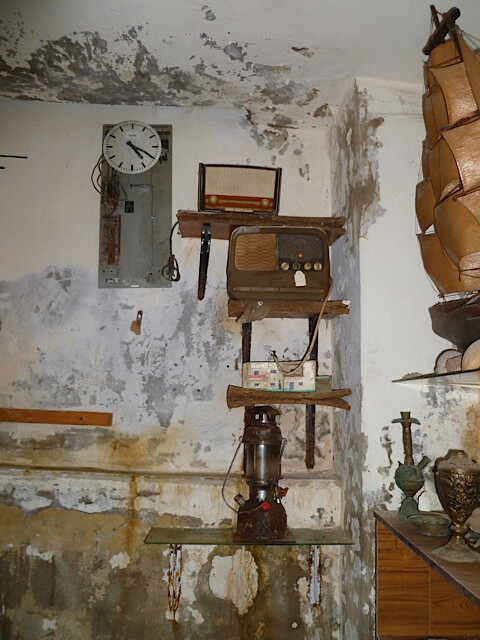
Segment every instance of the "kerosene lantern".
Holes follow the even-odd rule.
[[[264,541],[285,538],[287,531],[287,520],[286,513],[281,501],[289,489],[278,487],[281,471],[281,459],[286,441],[282,437],[281,432],[275,421],[275,416],[281,412],[269,406],[256,406],[245,410],[245,428],[242,440],[244,447],[244,469],[250,497],[246,501],[240,493],[234,498],[238,505],[236,534],[238,538]]]

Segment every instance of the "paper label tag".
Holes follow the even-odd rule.
[[[304,272],[300,270],[299,270],[297,271],[296,271],[294,276],[295,286],[299,287],[306,286],[306,278]]]

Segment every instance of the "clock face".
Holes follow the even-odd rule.
[[[158,134],[150,125],[137,121],[132,120],[122,122],[115,125],[105,135],[103,143],[103,153],[108,163],[116,170],[122,173],[133,174],[141,173],[153,167],[159,159],[161,152],[161,142]]]

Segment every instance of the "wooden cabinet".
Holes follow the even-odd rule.
[[[448,538],[441,538],[424,536],[411,523],[398,519],[395,512],[376,510],[376,620],[378,640],[428,640],[433,637],[448,640],[480,640],[480,563],[465,564],[446,562],[433,556],[432,551],[446,543]]]

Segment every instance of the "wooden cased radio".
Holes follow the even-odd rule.
[[[330,282],[329,248],[327,235],[322,229],[306,227],[255,226],[240,226],[233,231],[230,238],[227,268],[227,286],[228,294],[231,299],[263,300],[312,300],[323,301],[328,293]]]
[[[241,212],[273,214],[278,214],[281,179],[281,169],[244,165],[199,164],[198,209],[204,212],[212,211]]]

